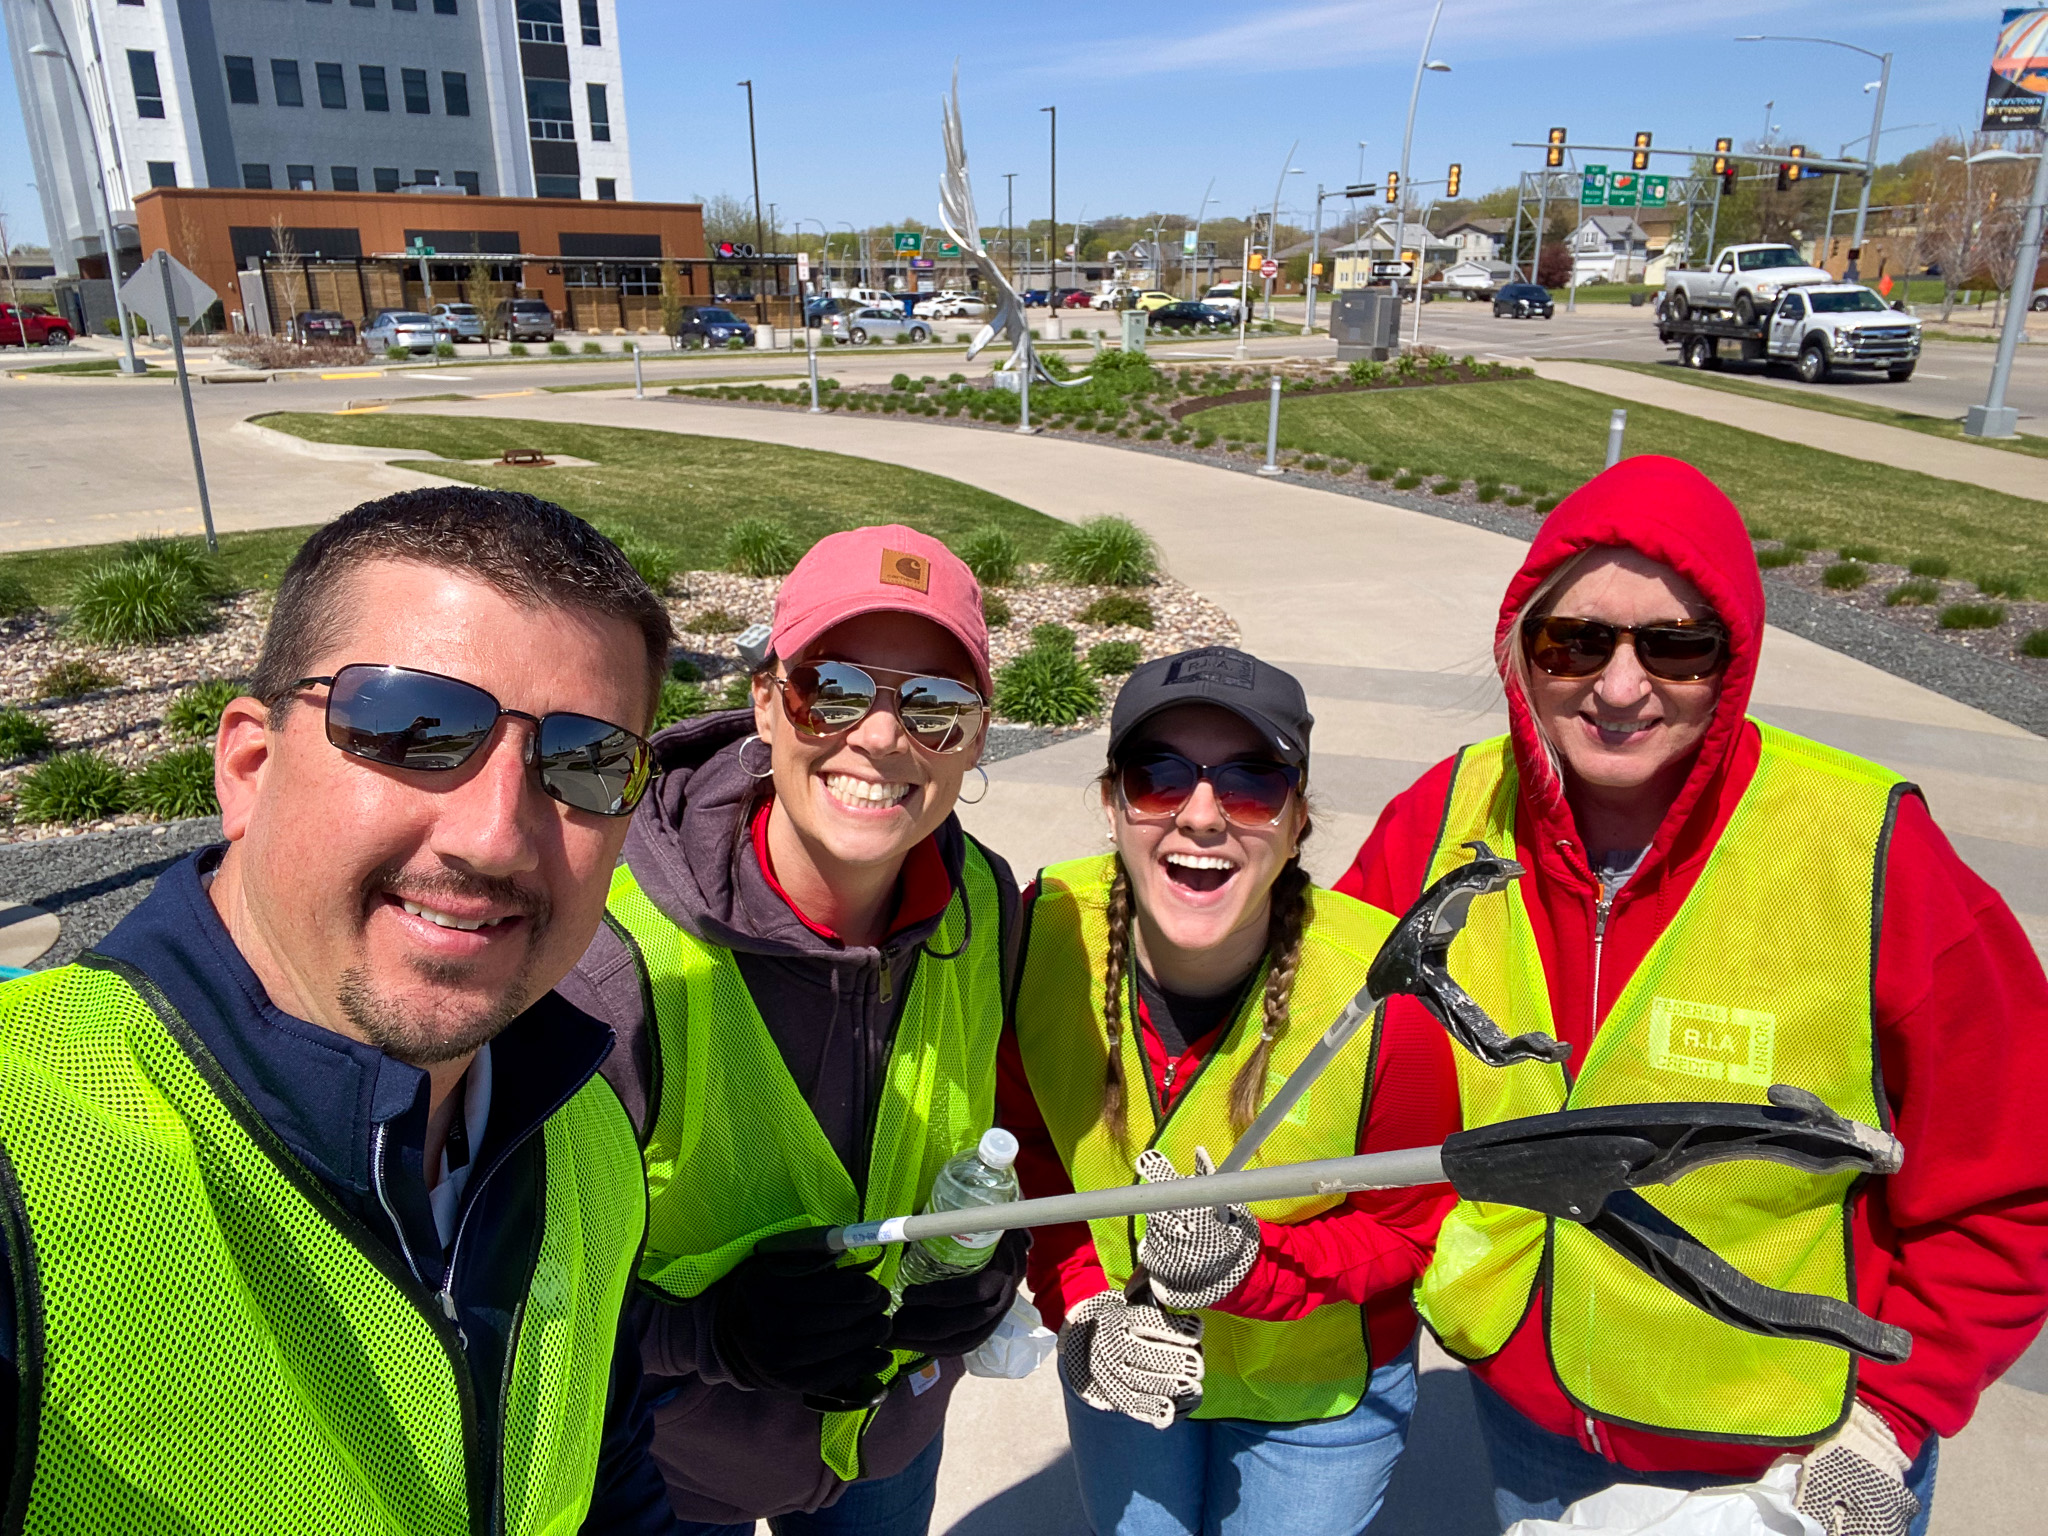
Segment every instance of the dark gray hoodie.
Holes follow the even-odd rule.
[[[658,779],[634,817],[623,852],[645,894],[668,917],[697,938],[733,951],[749,992],[795,1081],[857,1187],[865,1191],[869,1143],[893,1034],[935,918],[893,933],[880,948],[844,946],[808,928],[768,882],[739,817],[754,782],[739,763],[740,746],[755,732],[751,712],[736,711],[686,721],[654,737]],[[829,1505],[845,1486],[818,1456],[820,1418],[793,1393],[736,1386],[713,1345],[711,1293],[681,1304],[643,1285],[634,1301],[648,1392],[655,1400],[654,1452],[679,1517],[710,1523],[736,1523]],[[619,1042],[604,1070],[646,1137],[655,1039],[634,957],[618,934],[606,925],[559,993],[613,1027]],[[869,1479],[890,1476],[907,1466],[938,1435],[962,1362],[942,1359],[936,1383],[899,1375],[863,1440],[863,1470]],[[1007,863],[982,849],[998,884],[1007,996],[1019,900]],[[957,889],[968,838],[951,816],[933,836],[945,868]]]

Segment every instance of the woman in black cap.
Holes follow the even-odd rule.
[[[1026,900],[1025,956],[999,1070],[1000,1121],[1020,1133],[1024,1193],[1035,1196],[1206,1172],[1248,1125],[1356,989],[1393,920],[1380,910],[1314,886],[1298,857],[1312,820],[1306,796],[1311,716],[1296,678],[1238,650],[1211,647],[1152,662],[1134,672],[1115,704],[1101,794],[1114,851],[1046,868]],[[1039,1230],[1029,1262],[1036,1303],[1058,1327],[1070,1436],[1087,1516],[1100,1536],[1214,1532],[1336,1536],[1363,1531],[1378,1510],[1415,1402],[1413,1283],[1427,1262],[1447,1195],[1405,1191],[1278,1201]],[[1377,1026],[1352,1041],[1263,1147],[1253,1166],[1433,1143],[1456,1126],[1456,1097],[1444,1083],[1404,1081],[1403,1061],[1434,1058],[1381,1039]]]

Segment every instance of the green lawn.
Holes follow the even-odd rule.
[[[594,461],[593,466],[522,470],[456,463],[432,466],[448,478],[544,495],[615,534],[629,534],[666,547],[681,569],[722,567],[725,530],[741,516],[784,518],[804,545],[832,531],[869,524],[903,522],[954,544],[985,524],[1009,529],[1026,560],[1043,559],[1058,521],[999,496],[941,477],[874,461],[807,450],[666,432],[485,418],[280,413],[259,418],[263,425],[317,441],[428,450],[454,460],[495,456],[508,447],[533,448]],[[230,578],[238,588],[272,586],[310,527],[222,535],[220,552]],[[45,606],[64,602],[80,574],[108,554],[102,546],[0,555],[0,571],[20,576]]]
[[[1650,407],[1629,406],[1627,452],[1668,454],[1697,464],[1729,493],[1758,537],[1810,536],[1825,550],[1847,543],[1873,544],[1893,558],[1946,555],[1959,577],[2016,575],[2034,592],[2048,592],[2048,532],[2039,503],[1948,480],[1904,472]],[[1538,496],[1568,492],[1601,469],[1613,397],[1543,380],[1284,399],[1279,428],[1283,448],[1469,481],[1491,480]],[[1205,410],[1195,420],[1225,437],[1264,441],[1267,406],[1255,403]]]
[[[1899,409],[1880,403],[1878,398],[1863,400],[1775,386],[1752,377],[1688,370],[1672,364],[1587,358],[1578,360],[1801,408],[1860,419],[1955,440],[2040,457],[2048,457],[2048,438],[2025,433],[2013,440],[1965,438],[1960,419],[1934,416]]]

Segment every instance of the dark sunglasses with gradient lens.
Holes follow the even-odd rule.
[[[1150,818],[1177,816],[1203,781],[1208,782],[1227,821],[1244,828],[1270,827],[1278,823],[1301,780],[1300,770],[1268,759],[1235,759],[1216,765],[1200,765],[1183,755],[1162,749],[1143,750],[1120,768],[1117,781],[1124,804],[1133,815]]]
[[[965,749],[978,739],[987,716],[987,705],[976,689],[952,679],[837,661],[822,661],[789,666],[786,675],[773,679],[782,697],[785,714],[799,732],[819,740],[849,733],[875,709],[884,692],[894,697],[893,710],[913,744],[932,754],[951,754]]]
[[[444,772],[462,767],[489,738],[501,716],[512,716],[535,724],[525,754],[546,793],[566,806],[604,816],[621,816],[633,811],[651,780],[652,752],[644,738],[616,724],[573,713],[532,714],[504,708],[494,696],[473,684],[425,671],[375,664],[350,664],[333,675],[299,678],[293,689],[326,685],[326,733],[331,744],[345,753],[388,766],[423,772]]]
[[[1680,621],[1637,627],[1623,627],[1588,619],[1545,615],[1529,617],[1522,625],[1523,648],[1530,663],[1551,676],[1570,678],[1592,677],[1605,669],[1622,637],[1629,637],[1639,664],[1648,675],[1666,681],[1697,681],[1716,675],[1729,660],[1728,637],[1719,623],[1711,621]]]

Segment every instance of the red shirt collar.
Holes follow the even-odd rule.
[[[940,916],[953,896],[953,884],[933,834],[919,842],[907,853],[899,877],[894,913],[889,933],[890,937]],[[766,836],[772,800],[761,805],[752,822],[751,837],[759,866],[768,885],[806,928],[830,942],[843,943],[841,937],[806,914],[783,887],[775,872]]]

